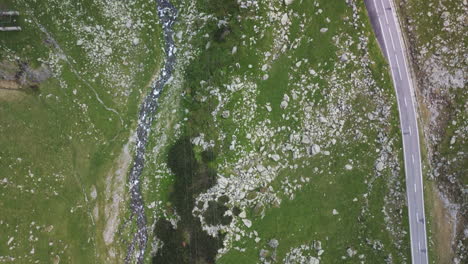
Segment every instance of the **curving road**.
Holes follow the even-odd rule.
[[[365,0],[366,7],[370,16],[371,22],[380,45],[383,50],[390,65],[393,81],[396,92],[400,118],[400,124],[403,136],[404,161],[406,180],[407,198],[409,218],[412,262],[413,264],[428,263],[426,230],[424,206],[423,186],[419,138],[416,108],[416,101],[414,97],[411,76],[407,65],[405,48],[399,24],[394,6],[393,0]]]

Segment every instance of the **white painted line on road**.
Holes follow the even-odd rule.
[[[414,159],[414,155],[412,153],[412,161],[413,165],[415,160]]]
[[[417,222],[419,218],[418,216],[418,212],[416,212],[416,218]]]
[[[387,25],[389,25],[388,16],[387,18],[387,13],[385,11],[385,5],[384,5],[382,0],[379,1],[381,2],[383,9],[384,7],[384,13]]]
[[[390,31],[390,35],[389,33],[392,45],[394,51],[396,51],[396,50],[393,38],[391,33]]]
[[[415,183],[414,186],[414,191],[417,192],[417,187]]]
[[[410,125],[409,127],[409,134],[411,135],[412,132],[411,127]]]
[[[398,57],[395,55],[397,66],[398,71],[400,79],[400,82],[402,80],[402,76],[399,63],[398,61]]]
[[[404,103],[407,108],[407,100],[405,96],[404,98]]]
[[[420,242],[418,240],[418,249],[421,250]]]

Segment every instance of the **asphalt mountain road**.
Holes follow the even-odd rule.
[[[404,43],[396,13],[392,0],[365,0],[366,7],[368,11],[375,32],[380,45],[390,65],[394,86],[396,90],[400,119],[400,124],[403,136],[404,162],[406,180],[407,198],[410,228],[412,264],[427,264],[428,260],[426,230],[424,205],[423,182],[417,117],[416,104],[412,82],[409,72]]]

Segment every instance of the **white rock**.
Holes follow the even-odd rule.
[[[353,168],[350,164],[346,164],[345,167],[346,170],[351,170]]]
[[[353,257],[357,252],[358,251],[351,249],[353,248],[348,248],[347,251],[347,253],[349,257]]]
[[[90,195],[93,200],[97,198],[97,190],[95,186],[93,185],[92,184]]]
[[[225,118],[229,118],[230,114],[230,111],[228,110],[226,110],[222,112],[222,117]]]
[[[286,101],[282,101],[280,105],[281,108],[283,109],[287,108],[288,104],[288,102]]]
[[[280,156],[277,154],[273,154],[275,155],[271,155],[271,158],[275,161],[279,161],[280,160]]]
[[[139,44],[140,40],[138,38],[134,38],[132,41],[133,45],[135,45],[135,46]]]
[[[453,145],[456,141],[456,137],[454,136],[453,136],[450,141],[450,144]]]
[[[383,162],[379,161],[376,165],[377,172],[378,171],[382,171],[384,167],[384,166]]]
[[[328,28],[321,28],[320,31],[322,33],[324,33],[328,31]]]
[[[277,248],[279,245],[279,243],[277,239],[271,239],[268,243],[268,245],[272,248]]]
[[[243,222],[246,227],[250,228],[252,226],[252,222],[250,220],[246,219],[242,219]]]
[[[232,49],[231,53],[234,54],[237,52],[237,46],[234,46]]]
[[[112,54],[112,48],[108,47],[109,48],[105,48],[104,53],[104,55],[108,56]]]
[[[77,40],[76,44],[77,46],[81,46],[83,44],[83,40],[82,39],[78,39],[80,40]]]
[[[344,62],[348,61],[348,57],[346,53],[345,53],[341,55],[340,58],[341,61]]]
[[[281,23],[282,25],[286,25],[289,21],[289,19],[287,13],[284,13],[281,19]]]
[[[272,110],[271,106],[267,105],[266,104],[266,108],[268,112],[271,112]]]
[[[292,4],[294,0],[284,0],[284,2],[287,6],[288,5]]]
[[[335,209],[333,209],[332,214],[334,215],[338,215],[339,214],[337,210]]]
[[[266,170],[266,169],[263,165],[259,164],[256,166],[256,169],[260,172],[262,172]]]
[[[320,260],[318,258],[311,256],[309,260],[308,264],[319,264],[320,262]]]
[[[311,151],[312,155],[316,155],[316,154],[320,153],[321,149],[319,145],[315,144],[311,147]]]
[[[245,218],[246,216],[246,212],[244,211],[242,211],[239,215],[240,218]]]

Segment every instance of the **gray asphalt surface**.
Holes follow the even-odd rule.
[[[380,45],[391,67],[391,73],[396,91],[400,118],[400,124],[403,136],[404,161],[410,229],[411,246],[412,264],[428,263],[427,245],[423,189],[423,180],[421,166],[419,135],[417,123],[416,104],[412,82],[407,63],[405,49],[400,27],[396,14],[392,0],[365,0],[366,7],[368,11],[375,32]]]

